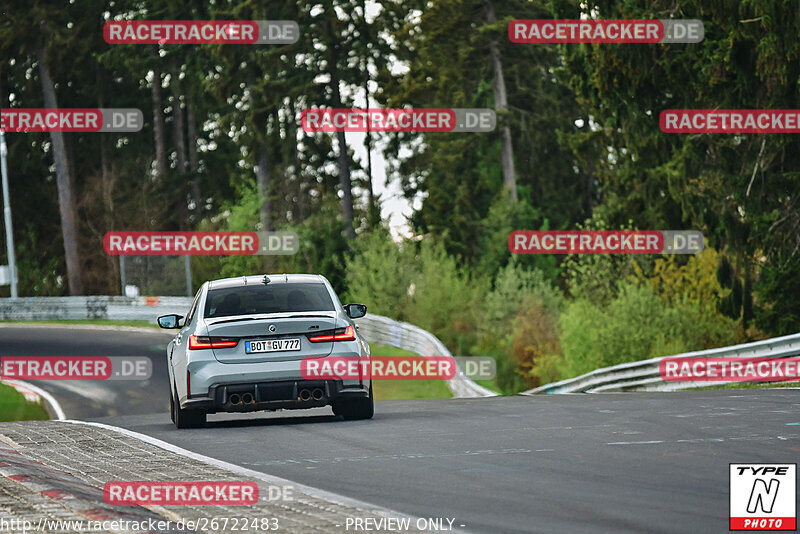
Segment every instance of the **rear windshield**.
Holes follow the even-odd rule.
[[[334,307],[326,286],[320,283],[287,283],[271,285],[242,286],[214,289],[209,291],[205,306],[204,317],[210,318],[250,314],[290,312],[325,311],[334,311]]]

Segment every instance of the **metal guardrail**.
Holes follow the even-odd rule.
[[[768,357],[773,358],[784,358],[800,356],[800,333],[791,335],[732,346],[691,352],[616,365],[598,369],[580,376],[545,385],[525,391],[522,395],[573,393],[619,392],[628,391],[672,391],[725,384],[735,381],[665,381],[660,377],[659,368],[660,362],[666,358],[699,358],[703,357],[754,358]]]
[[[364,317],[356,320],[359,330],[367,340],[373,343],[392,346],[423,356],[453,356],[445,345],[431,333],[411,324],[397,321],[378,315],[368,314]],[[497,394],[476,383],[466,376],[462,369],[456,364],[456,376],[446,382],[455,397],[483,397],[496,396]]]
[[[78,297],[33,297],[13,299],[0,299],[0,321],[73,320],[103,319],[110,320],[146,320],[155,325],[157,316],[171,313],[186,314],[194,299],[190,297],[158,297],[84,296]],[[396,347],[419,355],[430,356],[452,356],[444,344],[431,333],[408,323],[399,322],[383,316],[370,314],[356,321],[360,331],[369,342]],[[495,393],[475,383],[457,365],[457,375],[446,382],[455,397],[480,397],[495,396]]]
[[[172,313],[185,314],[191,305],[193,299],[189,297],[141,297],[131,298],[119,296],[88,296],[86,297],[33,297],[13,299],[0,299],[0,320],[10,321],[39,320],[76,320],[97,319],[120,320],[145,320],[155,325],[157,315]]]

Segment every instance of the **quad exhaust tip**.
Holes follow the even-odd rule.
[[[320,388],[314,388],[313,390],[305,389],[300,390],[299,394],[300,400],[305,401],[315,400],[318,401],[324,399],[324,391]],[[234,393],[229,396],[229,401],[231,405],[248,404],[254,403],[254,398],[252,394],[246,391],[245,393],[241,394]]]

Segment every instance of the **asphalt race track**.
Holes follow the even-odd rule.
[[[145,356],[151,359],[153,372],[151,379],[143,381],[29,381],[55,395],[68,417],[77,418],[99,417],[112,415],[156,413],[162,411],[169,413],[169,383],[166,366],[166,345],[175,333],[171,331],[137,329],[138,331],[115,330],[110,327],[92,328],[53,325],[11,326],[3,324],[0,328],[0,359],[4,356],[101,356],[116,357]]]
[[[146,404],[126,402],[108,409],[107,413],[127,414],[92,419],[130,429],[218,459],[420,517],[444,517],[472,532],[728,532],[728,464],[740,462],[796,462],[800,456],[800,391],[791,389],[706,391],[654,394],[643,393],[401,401],[378,403],[373,421],[347,422],[334,418],[328,408],[311,411],[210,416],[207,428],[178,431],[171,424],[164,405],[166,383],[160,354],[154,357],[154,376],[147,387],[156,413],[145,413]],[[52,330],[55,334],[3,328],[0,333],[3,354],[44,355],[56,338],[60,347],[71,347],[69,354],[85,354],[91,344],[82,330]],[[39,382],[63,401],[68,418],[95,418],[98,408],[71,403],[59,388]],[[102,347],[110,355],[132,355],[130,345],[113,346],[118,338],[112,335]],[[166,336],[140,335],[142,351]],[[105,386],[143,390],[142,384],[117,382]],[[128,389],[118,392],[117,399],[130,399]]]

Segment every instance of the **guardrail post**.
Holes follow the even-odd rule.
[[[193,297],[193,293],[192,289],[193,289],[191,269],[190,262],[190,256],[185,254],[185,272],[187,288],[187,293],[185,294],[189,297]]]
[[[8,174],[6,158],[7,152],[7,147],[2,129],[0,129],[0,174],[2,174],[2,185],[4,208],[4,216],[6,236],[8,260],[11,286],[11,298],[18,298],[17,275],[14,246],[12,222],[9,194]]]
[[[121,295],[126,296],[125,290],[126,284],[125,261],[125,255],[119,255],[120,278],[121,282]]]

